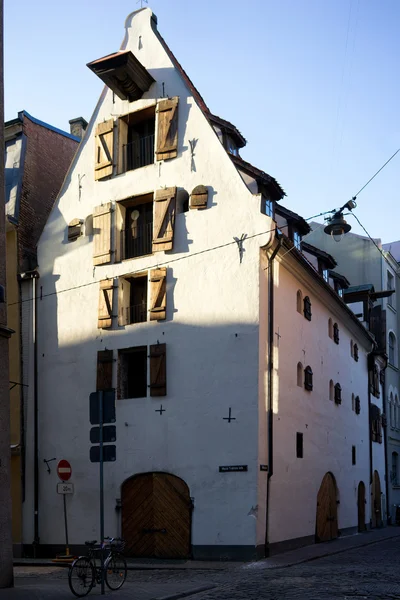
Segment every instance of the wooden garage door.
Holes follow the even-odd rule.
[[[337,505],[336,483],[332,474],[330,473],[326,473],[320,487],[317,498],[316,534],[316,541],[328,541],[334,539],[338,536]]]
[[[172,475],[163,473],[149,473],[136,476],[124,482],[121,495],[122,523],[122,536],[126,542],[125,552],[127,556],[138,557],[163,558],[188,558],[190,554],[191,508],[191,501],[188,488],[184,481]]]

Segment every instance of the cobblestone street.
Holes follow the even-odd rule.
[[[188,597],[194,600],[354,600],[372,599],[387,600],[400,599],[400,574],[396,565],[400,564],[400,536],[381,541],[291,566],[279,566],[282,555],[275,562],[269,560],[241,565],[230,564],[220,569],[169,568],[129,570],[127,580],[121,591],[111,593],[120,600],[150,600]],[[28,566],[15,568],[16,581],[14,590],[0,590],[0,600],[52,600],[56,598],[62,600],[73,597],[68,587],[67,569],[54,566],[40,567]],[[100,597],[100,589],[97,585],[87,597],[91,598]],[[330,544],[332,551],[336,553],[344,539]],[[304,550],[298,550],[298,560],[308,560]],[[106,595],[109,599],[111,592],[107,591]],[[290,553],[291,559],[296,554]]]

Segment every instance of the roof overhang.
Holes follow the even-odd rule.
[[[143,97],[144,92],[148,91],[150,87],[155,80],[134,55],[131,51],[124,51],[115,53],[96,60],[87,64],[88,68],[92,70],[120,99],[132,102]]]

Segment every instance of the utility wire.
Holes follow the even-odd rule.
[[[390,262],[385,255],[383,251],[377,244],[360,221],[358,217],[353,213],[350,213],[356,220],[368,237],[373,243],[389,266],[393,269],[393,267]],[[400,279],[400,275],[396,272],[398,271],[396,269],[395,272],[396,276]]]
[[[383,169],[400,151],[400,147],[384,164],[367,182],[357,193],[353,198],[357,198],[357,197],[369,184]]]
[[[216,250],[228,247],[237,244],[237,240],[234,240],[229,242],[193,253],[160,263],[157,263],[147,267],[142,267],[135,271],[130,271],[128,275],[135,275],[151,268],[156,268],[164,266],[168,266],[174,263],[210,252]],[[27,302],[31,302],[35,299],[40,301],[44,298],[79,289],[99,284],[102,280],[109,279],[105,276],[101,280],[97,280],[45,294],[12,303],[8,304],[9,307]],[[277,226],[269,230],[254,234],[246,237],[244,241],[258,237],[275,231],[278,227]],[[288,224],[279,227],[280,230],[287,228]]]

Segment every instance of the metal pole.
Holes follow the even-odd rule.
[[[104,551],[103,547],[104,535],[104,495],[103,472],[103,391],[98,391],[99,405],[99,426],[100,458],[100,532],[101,554],[101,594],[104,595],[105,593],[104,582]]]
[[[63,494],[64,514],[65,529],[66,545],[66,556],[69,556],[69,551],[68,532],[67,516],[66,507],[66,494]]]

